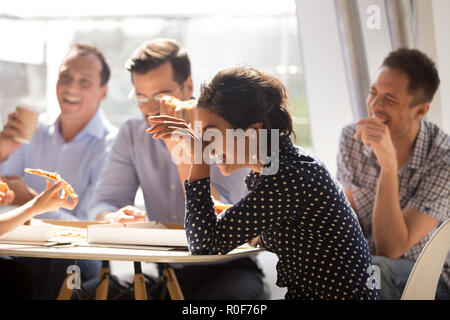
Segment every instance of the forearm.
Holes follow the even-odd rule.
[[[1,236],[21,225],[38,213],[34,211],[34,209],[30,203],[28,203],[11,211],[7,213],[0,215],[0,236]]]
[[[408,229],[404,219],[400,205],[399,196],[399,188],[397,170],[396,168],[390,168],[388,169],[381,169],[380,175],[378,181],[377,190],[373,212],[372,222],[374,238],[375,242],[376,254],[392,258],[396,258],[402,255],[408,240]]]
[[[188,181],[190,182],[198,180],[205,178],[209,178],[210,176],[210,165],[205,163],[201,163],[203,164],[192,164],[190,169]]]
[[[4,154],[4,152],[2,152],[1,148],[0,151],[0,163],[1,163],[7,160],[9,155]]]

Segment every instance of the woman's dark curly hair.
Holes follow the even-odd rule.
[[[293,131],[293,127],[291,115],[288,109],[286,90],[282,83],[274,77],[249,66],[241,65],[236,67],[227,68],[217,73],[210,82],[202,85],[200,91],[200,95],[198,101],[198,107],[205,108],[223,118],[227,121],[236,129],[248,129],[253,123],[262,122],[262,129],[279,129],[280,135],[289,136]]]

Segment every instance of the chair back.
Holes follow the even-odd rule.
[[[450,219],[447,219],[434,233],[423,249],[416,262],[412,270],[402,295],[401,300],[434,300],[438,283],[442,269],[450,247]]]

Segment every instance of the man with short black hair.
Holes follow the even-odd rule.
[[[183,101],[192,98],[193,88],[189,58],[186,51],[175,41],[168,39],[158,39],[142,43],[128,59],[126,67],[131,74],[132,83],[134,87],[130,97],[136,102],[142,114],[127,121],[122,126],[106,163],[93,199],[91,211],[92,218],[118,222],[141,221],[148,219],[160,222],[183,223],[185,208],[184,182],[189,175],[190,163],[174,163],[171,152],[179,142],[168,139],[155,139],[145,132],[150,125],[147,118],[167,111],[160,105],[159,98],[164,95],[173,96]],[[183,266],[177,265],[174,269],[184,295],[188,299],[256,299],[263,298],[263,275],[253,258],[240,258],[230,262],[189,265]],[[211,165],[211,189],[216,198],[226,203],[236,203],[248,192],[244,180],[249,170],[240,170],[227,177],[222,175],[217,165]],[[145,202],[145,212],[134,207],[134,200],[139,185],[142,189]],[[170,115],[189,120],[194,118],[191,112],[184,113],[171,110]],[[132,281],[132,273],[128,275],[120,277],[123,282]],[[113,295],[114,287],[109,293]]]
[[[424,119],[434,95],[439,85],[439,76],[434,64],[426,55],[416,49],[400,49],[390,53],[383,62],[370,89],[367,101],[368,117],[345,127],[342,132],[338,160],[338,177],[350,202],[358,217],[362,228],[374,257],[374,263],[380,267],[381,275],[381,299],[399,299],[415,262],[427,242],[433,233],[450,215],[450,137],[434,124]],[[450,299],[450,257],[447,257],[438,287],[436,298]]]

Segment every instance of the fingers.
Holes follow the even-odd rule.
[[[11,190],[10,190],[6,192],[6,197],[4,199],[4,204],[10,204],[14,201],[15,197],[15,193]]]
[[[11,136],[23,137],[24,136],[23,132],[25,131],[25,125],[26,125],[23,121],[22,122],[18,116],[17,112],[14,112],[8,115],[8,121],[5,126],[3,130],[4,135]]]
[[[185,122],[183,119],[171,116],[165,115],[160,115],[156,116],[152,116],[148,117],[148,120],[151,122],[156,122],[154,123],[167,121],[176,122]]]
[[[19,120],[20,122],[19,117],[19,115],[17,111],[15,111],[8,114],[8,121],[15,120]]]
[[[178,136],[193,136],[193,133],[189,132],[190,128],[183,120],[177,121],[166,120],[161,122],[156,122],[155,125],[151,126],[146,132],[150,134],[154,133],[153,139],[163,138],[169,137],[176,132]],[[175,119],[171,117],[167,119]]]
[[[383,125],[371,124],[363,124],[365,125],[361,125],[357,127],[360,128],[364,130],[370,130],[375,132],[375,131],[380,133],[381,134],[385,132],[387,128]]]
[[[146,215],[146,213],[145,212],[140,210],[136,208],[131,206],[128,206],[121,209],[123,213],[124,213],[131,216],[138,217],[142,217]]]
[[[387,128],[379,119],[375,118],[368,118],[360,120],[356,123],[357,125],[356,131],[354,137],[356,140],[360,139],[363,133],[366,132],[366,134],[370,135],[374,135],[376,136],[384,134],[386,132]]]
[[[372,147],[377,143],[381,142],[383,138],[383,133],[381,133],[377,130],[374,130],[367,128],[360,130],[355,136],[356,139],[361,139],[364,145],[369,146],[367,147]]]
[[[59,199],[62,201],[61,207],[62,207],[69,210],[73,210],[78,203],[78,197],[72,198],[69,202],[67,199],[67,195],[63,201],[63,199]]]
[[[142,221],[146,221],[146,216],[143,215],[141,216],[128,215],[124,213],[122,213],[117,216],[115,220],[118,222],[122,223],[137,222]]]
[[[188,129],[176,127],[167,127],[154,134],[153,138],[155,139],[162,138],[162,139],[172,137],[176,138],[177,137],[187,136],[188,137],[192,137]]]
[[[55,197],[59,198],[58,195],[59,191],[63,189],[66,185],[67,184],[63,181],[59,181],[52,186],[51,183],[47,182],[47,186],[50,186],[45,192],[54,196]]]
[[[384,125],[383,123],[383,119],[377,116],[373,116],[375,117],[365,118],[360,120],[356,123],[357,125],[368,124],[372,123],[373,124]]]
[[[113,220],[116,222],[125,223],[130,222],[145,221],[147,220],[146,213],[146,212],[140,210],[132,206],[127,206],[117,211]]]
[[[383,135],[384,131],[385,130],[381,130],[378,128],[369,127],[363,126],[365,127],[358,127],[354,136],[356,140],[357,139],[358,139],[363,135],[369,135],[381,137]]]
[[[159,122],[153,125],[149,128],[147,129],[147,133],[156,133],[159,131],[164,130],[164,128],[168,127],[185,128],[189,128],[187,124],[184,122],[165,121],[163,122]]]

